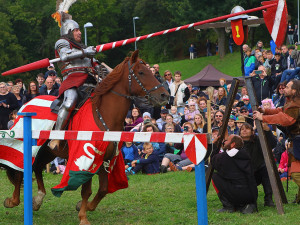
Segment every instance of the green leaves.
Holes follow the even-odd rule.
[[[84,32],[83,25],[88,22],[92,23],[93,27],[87,29],[88,45],[96,45],[125,39],[133,37],[133,17],[139,17],[135,24],[137,37],[178,26],[201,21],[230,13],[232,8],[236,5],[240,5],[246,9],[260,6],[260,0],[229,0],[225,1],[215,0],[113,0],[79,0],[68,10],[75,21],[79,22],[84,42]],[[0,0],[0,68],[0,72],[45,58],[54,58],[54,45],[59,36],[59,28],[50,15],[56,11],[56,0]],[[216,33],[212,29],[197,31],[192,28],[152,38],[137,43],[142,58],[151,63],[176,60],[188,57],[188,48],[192,42],[196,45],[198,56],[205,55],[205,44],[208,37],[213,44],[217,39]],[[114,67],[123,60],[134,47],[135,43],[98,54],[97,58]],[[266,34],[265,25],[256,28],[254,44],[260,39],[269,44],[270,36]],[[295,1],[288,3],[289,13],[296,18],[296,8],[291,7]],[[45,70],[29,72],[28,76],[33,78],[37,73],[47,71]],[[259,12],[253,14],[261,17],[263,13]]]

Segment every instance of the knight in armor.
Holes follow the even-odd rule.
[[[296,203],[300,203],[300,80],[292,80],[285,86],[284,93],[286,97],[286,102],[283,108],[269,109],[254,111],[253,118],[260,120],[269,124],[277,124],[286,127],[286,131],[290,140],[292,140],[292,148],[291,167],[290,171],[293,179],[299,188],[297,197],[295,201]]]
[[[78,99],[79,98],[78,89],[83,86],[94,87],[97,83],[95,76],[97,68],[101,65],[93,57],[96,53],[96,49],[93,47],[86,47],[81,41],[81,32],[78,23],[72,19],[63,20],[61,27],[60,32],[61,37],[55,44],[55,53],[56,57],[61,59],[61,61],[57,63],[63,77],[63,81],[59,89],[59,97],[62,101],[58,111],[58,115],[56,123],[55,130],[65,129],[71,114],[75,107]],[[59,144],[59,140],[52,140],[49,145],[53,150]]]

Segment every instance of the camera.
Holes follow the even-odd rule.
[[[145,123],[143,124],[151,123],[151,120],[149,119],[147,119],[143,121]]]
[[[184,130],[183,128],[184,131],[188,131],[189,127],[190,126],[184,126]]]
[[[261,70],[257,70],[256,69],[255,74],[259,75],[263,73],[262,72]]]

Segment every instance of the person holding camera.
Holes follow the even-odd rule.
[[[141,132],[143,129],[145,125],[146,124],[152,122],[150,121],[151,119],[151,114],[148,112],[144,112],[143,115],[143,121],[138,124],[133,128],[129,131],[132,132]]]
[[[164,173],[168,171],[186,170],[189,166],[190,168],[194,167],[194,164],[190,161],[185,153],[182,148],[180,151],[178,151],[174,152],[174,154],[170,153],[167,153],[165,154],[161,164],[161,172]],[[190,122],[186,122],[183,126],[184,133],[193,133],[193,126]],[[170,167],[167,169],[168,165]]]
[[[255,70],[250,74],[253,85],[254,91],[256,93],[257,101],[260,103],[263,99],[267,98],[271,98],[272,94],[272,88],[274,84],[274,80],[269,76],[267,75],[266,70],[264,66],[260,66],[259,65],[258,70]]]

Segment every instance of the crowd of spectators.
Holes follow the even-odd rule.
[[[35,97],[41,95],[47,95],[58,96],[58,92],[62,79],[58,76],[52,63],[47,69],[46,74],[41,73],[37,74],[36,79],[29,82],[27,87],[23,82],[23,80],[19,78],[14,81],[2,82],[0,84],[0,130],[5,130],[10,129],[13,125],[18,111],[23,105],[31,100]],[[63,174],[65,166],[65,160],[60,158],[56,158],[51,164],[52,164],[50,171],[56,174]]]
[[[0,84],[0,130],[6,130],[12,126],[11,121],[9,125],[8,123],[12,117],[13,112],[17,111],[26,103],[35,97],[41,95],[49,95],[58,96],[58,92],[60,85],[62,81],[58,76],[52,63],[47,69],[49,69],[44,73],[46,74],[40,73],[36,76],[36,81],[30,81],[27,86],[23,82],[23,80],[19,78],[14,81],[2,82]]]
[[[137,98],[134,102],[124,121],[124,130],[133,132],[208,133],[208,99],[211,103],[210,117],[212,128],[212,138],[216,139],[220,128],[223,124],[223,120],[227,98],[231,85],[221,78],[219,87],[207,87],[201,89],[184,82],[180,70],[173,73],[169,70],[164,71],[163,76],[159,73],[159,65],[155,63],[153,67],[149,67],[155,77],[171,95],[171,101],[165,106],[155,108],[142,98]],[[284,45],[273,54],[271,50],[263,50],[263,44],[260,40],[254,50],[247,45],[243,45],[245,75],[250,76],[259,103],[263,109],[283,107],[285,101],[284,90],[288,82],[293,79],[300,79],[300,52],[297,45],[288,47]],[[182,144],[174,143],[137,143],[125,142],[122,151],[125,162],[126,175],[132,175],[141,171],[147,174],[165,173],[171,171],[193,171],[195,166],[186,156]],[[228,135],[239,135],[245,143],[244,147],[250,156],[256,182],[264,186],[265,206],[273,206],[271,187],[263,157],[256,133],[256,128],[253,121],[252,114],[253,113],[246,87],[241,87],[235,99],[228,124]],[[21,79],[0,84],[0,129],[5,130],[12,126],[18,109],[24,104],[39,95],[50,95],[57,96],[61,81],[56,72],[53,65],[49,65],[47,72],[38,74],[35,81],[30,81],[27,88]],[[278,127],[265,124],[263,126],[272,147],[276,161],[280,163],[278,170],[282,179],[287,179],[287,150],[286,133]],[[53,163],[53,173],[63,173],[63,168],[61,166],[65,163],[56,159]]]
[[[134,132],[145,130],[138,127],[152,127],[150,132],[156,131],[163,132],[183,132],[208,133],[207,101],[211,101],[211,114],[212,138],[216,139],[220,128],[223,124],[223,120],[227,97],[232,84],[226,84],[226,80],[221,78],[219,87],[207,87],[201,89],[184,82],[181,78],[181,71],[174,72],[174,77],[170,70],[166,70],[161,78],[159,70],[155,70],[155,76],[159,80],[170,93],[171,99],[168,105],[162,107],[159,115],[149,112],[139,113],[139,103],[134,103],[133,111],[129,112],[124,125],[125,129]],[[289,47],[285,46],[276,49],[275,57],[271,51],[263,49],[263,44],[260,40],[253,51],[247,46],[243,46],[245,54],[245,71],[251,78],[258,102],[263,109],[283,107],[285,101],[284,90],[290,79],[300,79],[300,53],[297,49],[297,45]],[[264,201],[266,206],[274,206],[272,198],[272,190],[256,129],[252,116],[253,113],[246,87],[241,87],[235,99],[228,124],[228,135],[238,135],[244,143],[244,149],[250,157],[251,164],[256,185],[262,184],[265,192]],[[152,151],[145,150],[141,143],[126,143],[123,148],[124,149],[127,176],[141,171],[147,174],[164,173],[171,171],[193,171],[195,166],[185,155],[182,144],[167,143],[159,146],[154,142],[146,146]],[[266,134],[269,145],[273,150],[276,161],[279,165],[278,169],[281,179],[287,179],[287,135],[282,128],[263,123],[263,128]],[[249,208],[242,212],[249,213],[254,212],[256,208]],[[130,151],[127,149],[130,144]]]
[[[207,100],[211,100],[211,123],[214,131],[216,131],[222,126],[222,122],[226,105],[227,95],[232,84],[226,84],[226,79],[220,78],[220,87],[206,87],[203,91],[198,87],[194,87],[190,84],[186,84],[182,79],[182,75],[180,71],[174,71],[174,77],[170,70],[166,70],[161,77],[159,69],[159,65],[156,64],[150,69],[159,82],[163,83],[165,88],[168,90],[172,99],[168,105],[164,106],[160,109],[160,114],[155,114],[152,109],[148,111],[140,101],[134,102],[134,107],[128,113],[124,126],[124,131],[138,132],[143,131],[146,124],[152,124],[160,132],[182,132],[190,126],[190,131],[198,133],[207,133]],[[300,68],[299,52],[297,49],[297,45],[288,47],[284,45],[276,50],[275,57],[270,50],[264,50],[262,41],[258,41],[255,49],[253,50],[246,45],[243,46],[245,61],[245,73],[250,76],[254,87],[258,102],[260,103],[262,108],[269,108],[282,107],[285,101],[284,90],[287,82],[291,79],[298,79]],[[252,114],[252,109],[246,87],[241,87],[236,96],[228,124],[228,135],[233,134],[240,135],[240,130],[243,124],[248,124],[255,130]],[[164,159],[162,166],[161,172],[165,172],[172,169],[169,164],[179,165],[180,170],[184,167],[176,161]],[[274,126],[269,126],[270,130],[275,134],[277,139],[284,133]],[[178,148],[177,155],[182,154],[182,149]],[[160,154],[164,153],[168,155],[173,153],[160,151]],[[143,152],[141,147],[138,152]],[[143,108],[143,115],[140,109]],[[280,162],[280,157],[276,159]],[[154,154],[157,149],[154,148]],[[283,72],[286,75],[282,76]]]

